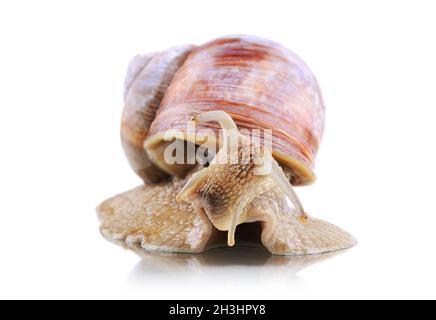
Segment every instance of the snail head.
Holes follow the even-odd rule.
[[[290,198],[303,220],[307,217],[289,181],[285,176],[281,168],[269,152],[259,144],[253,142],[250,138],[239,133],[236,125],[230,115],[223,111],[211,111],[191,117],[193,122],[200,123],[214,121],[219,122],[223,132],[223,142],[219,151],[208,167],[197,172],[190,178],[176,197],[176,201],[183,201],[191,203],[196,210],[206,214],[214,226],[219,230],[228,232],[228,245],[232,247],[235,243],[235,233],[237,225],[250,221],[249,206],[255,199],[266,192],[278,187]]]

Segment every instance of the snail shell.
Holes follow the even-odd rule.
[[[152,123],[145,146],[146,150],[157,166],[170,175],[177,175],[180,168],[169,168],[157,156],[162,153],[163,135],[169,130],[176,129],[186,133],[186,123],[192,115],[213,110],[222,110],[228,113],[236,123],[239,129],[247,129],[253,134],[253,129],[271,129],[273,137],[273,155],[282,166],[291,170],[293,177],[293,184],[307,184],[313,182],[315,178],[313,170],[316,155],[321,139],[324,127],[324,105],[318,84],[314,76],[307,66],[298,56],[276,43],[253,37],[242,36],[217,39],[193,50],[173,78],[157,111],[156,116]],[[186,134],[185,139],[193,143],[198,143],[195,138]],[[208,124],[208,128],[218,129],[218,125]],[[205,125],[196,129],[205,129]]]
[[[194,47],[189,45],[170,48],[163,52],[137,56],[130,62],[125,80],[124,99],[125,106],[122,114],[121,131],[121,137],[122,145],[128,160],[133,170],[146,182],[157,182],[167,177],[167,174],[157,168],[150,160],[144,149],[143,143],[148,135],[149,129],[162,100],[176,72],[183,63]]]

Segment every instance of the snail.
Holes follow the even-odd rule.
[[[239,241],[237,230],[243,224],[253,240],[260,236],[260,242],[270,253],[280,255],[305,255],[337,251],[354,246],[357,241],[349,233],[327,222],[313,218],[306,213],[293,187],[312,183],[316,179],[313,170],[315,158],[324,130],[324,105],[317,80],[301,58],[277,43],[251,36],[230,36],[217,39],[197,47],[190,45],[174,47],[162,52],[136,56],[129,65],[125,81],[124,106],[121,124],[121,141],[130,166],[143,181],[143,185],[108,199],[97,208],[102,235],[108,239],[123,241],[128,245],[139,246],[146,251],[163,252],[199,253],[214,247],[232,246]],[[167,161],[177,150],[183,150],[182,161]]]

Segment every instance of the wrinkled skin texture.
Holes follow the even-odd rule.
[[[260,221],[262,226],[261,237],[262,244],[273,254],[282,255],[298,255],[324,253],[348,248],[355,244],[354,238],[346,232],[326,222],[309,217],[307,221],[302,221],[298,213],[288,206],[285,194],[272,177],[272,173],[264,175],[254,175],[257,164],[253,163],[256,155],[250,154],[248,164],[223,164],[219,162],[230,156],[223,147],[210,165],[182,179],[175,178],[173,182],[142,186],[106,201],[97,209],[102,222],[101,231],[105,237],[115,240],[124,240],[128,245],[137,244],[148,251],[171,252],[202,252],[212,247],[225,246],[225,242],[216,240],[214,236],[218,230],[231,232],[231,221],[236,217],[236,224]],[[261,148],[252,146],[242,135],[237,155],[239,160],[245,152],[254,151],[257,156],[264,155]]]
[[[246,210],[247,206],[259,195],[267,191],[275,186],[274,182],[270,175],[256,175],[255,172],[256,165],[255,161],[256,157],[260,160],[263,155],[262,149],[258,147],[253,147],[248,138],[240,136],[238,140],[238,148],[232,153],[224,147],[220,150],[208,168],[206,168],[195,174],[185,186],[179,195],[178,199],[192,203],[199,212],[204,211],[216,228],[222,231],[229,231],[232,227],[232,220],[236,220],[234,228],[239,224],[246,222],[248,218]],[[236,163],[229,163],[232,157],[237,160]]]
[[[349,233],[327,222],[310,217],[303,223],[298,215],[293,209],[289,207],[282,191],[277,188],[259,196],[252,202],[247,210],[252,221],[262,221],[262,229],[261,240],[263,244],[272,254],[283,255],[303,255],[333,252],[351,247],[357,242]]]
[[[237,225],[248,222],[262,221],[262,243],[271,253],[283,255],[311,254],[334,251],[350,247],[355,244],[354,238],[346,232],[326,222],[312,218],[302,219],[300,214],[288,206],[286,196],[273,176],[283,173],[274,171],[274,167],[269,174],[259,175],[255,173],[256,167],[261,167],[262,163],[254,161],[264,156],[266,160],[269,154],[264,154],[261,147],[255,146],[244,136],[240,136],[237,155],[228,153],[223,147],[208,168],[204,168],[193,176],[187,183],[177,198],[192,204],[200,215],[206,213],[212,223],[217,229],[230,232],[229,243],[232,243],[232,220]],[[238,164],[222,164],[232,156],[238,158]],[[250,154],[248,163],[242,163],[242,156]]]
[[[130,245],[137,245],[148,251],[169,252],[188,252],[193,253],[202,252],[212,234],[212,226],[206,216],[196,213],[192,206],[186,203],[176,202],[175,197],[184,184],[184,180],[175,179],[171,182],[152,185],[143,185],[104,201],[97,209],[98,215],[101,222],[100,228],[102,235],[112,240],[121,240]]]

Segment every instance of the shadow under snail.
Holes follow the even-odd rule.
[[[272,254],[285,255],[304,255],[336,251],[353,246],[357,242],[350,234],[335,226],[307,215],[292,186],[305,185],[314,181],[313,165],[324,128],[324,105],[317,81],[305,63],[295,54],[276,43],[250,36],[230,36],[215,40],[198,47],[189,45],[171,48],[166,51],[137,56],[130,63],[125,80],[124,107],[121,128],[121,141],[131,167],[144,181],[143,185],[104,201],[97,209],[101,224],[100,231],[107,239],[124,241],[127,245],[140,246],[146,251],[199,253],[217,246],[234,246],[237,226],[259,223],[261,227],[251,229],[254,238],[260,235],[261,244]],[[203,163],[198,161],[168,162],[165,153],[173,146],[190,147],[205,154],[208,160]],[[265,136],[258,133],[269,130],[272,138],[268,149]],[[195,123],[195,131],[189,131],[189,123]],[[288,206],[288,198],[294,206]]]

